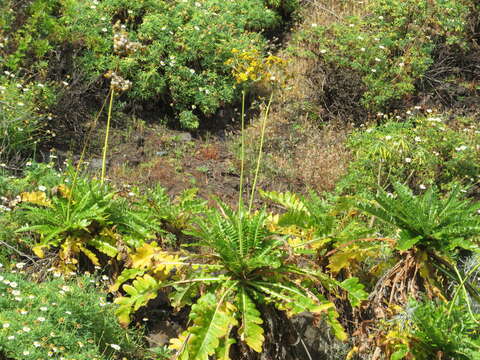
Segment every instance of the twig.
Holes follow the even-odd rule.
[[[34,259],[28,255],[20,251],[14,247],[5,242],[1,240],[0,239],[0,244],[1,244],[9,248],[14,251],[21,256],[26,258],[30,260],[33,264],[35,261],[35,259]]]

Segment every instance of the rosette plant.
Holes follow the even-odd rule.
[[[206,359],[213,356],[227,360],[230,346],[238,340],[245,342],[254,351],[261,352],[264,341],[263,315],[262,310],[269,304],[291,316],[304,312],[309,312],[325,319],[331,326],[337,337],[345,339],[346,335],[337,319],[338,314],[333,303],[321,294],[320,289],[328,289],[331,294],[337,294],[340,287],[351,291],[354,296],[349,296],[353,305],[357,305],[366,293],[355,278],[341,285],[307,261],[290,246],[285,236],[272,233],[268,227],[271,217],[263,210],[253,213],[243,210],[234,211],[220,203],[220,208],[197,218],[193,229],[188,232],[199,241],[188,245],[189,251],[182,251],[176,254],[164,252],[154,243],[146,244],[131,255],[130,267],[121,274],[112,290],[117,290],[123,282],[134,279],[132,283],[123,285],[126,295],[115,300],[120,306],[118,312],[121,321],[128,323],[132,312],[145,305],[161,291],[168,291],[173,307],[191,306],[189,327],[176,339],[171,340],[171,348],[177,351],[178,359]]]

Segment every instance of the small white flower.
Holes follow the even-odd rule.
[[[417,142],[421,142],[421,137],[417,136],[413,139]]]
[[[39,317],[36,319],[40,322],[44,322],[46,319],[43,317]]]
[[[19,285],[15,282],[10,282],[10,287],[15,288]]]
[[[72,313],[73,312],[67,311],[65,311],[66,314],[71,315]]]
[[[371,72],[375,73],[378,71],[375,69],[371,69]]]
[[[375,58],[376,63],[377,62],[381,62],[381,59],[379,58]]]
[[[45,186],[41,185],[39,187],[38,185],[38,190],[43,191],[41,192],[45,192],[47,189]]]
[[[37,341],[34,341],[33,344],[34,347],[40,347],[41,345],[41,343]]]
[[[25,332],[29,332],[32,330],[28,327],[26,326],[21,329]]]
[[[117,351],[120,351],[121,347],[119,345],[115,344],[110,344],[110,347]]]
[[[46,307],[40,307],[40,310],[44,312],[49,310],[48,309],[47,307]]]
[[[4,328],[5,328],[5,329],[10,327],[10,324],[9,323],[5,323],[1,326]]]
[[[108,30],[108,29],[104,27],[103,29],[102,27],[102,32],[107,32]]]
[[[367,51],[366,50],[363,46],[360,50],[363,52]]]
[[[406,164],[407,163],[411,163],[412,161],[412,159],[408,157],[406,158],[405,159]]]
[[[313,23],[312,22],[311,27],[315,27],[314,28],[318,26],[316,23]]]
[[[14,340],[15,338],[15,336],[11,335],[6,338],[9,340]]]
[[[15,266],[17,269],[23,269],[23,268],[26,264],[22,262],[17,263]]]
[[[21,315],[25,315],[28,314],[28,311],[24,310],[21,310],[20,313]]]
[[[393,137],[389,135],[384,138],[387,140],[391,140],[392,138]]]
[[[22,293],[18,290],[13,290],[12,293],[12,295],[17,296],[18,296]]]
[[[28,351],[23,351],[23,355],[26,356],[27,356],[31,353]]]
[[[426,188],[427,187],[423,184],[420,184],[419,187],[421,190],[425,190]]]

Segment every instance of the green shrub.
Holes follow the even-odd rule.
[[[474,1],[466,0],[459,1],[445,0],[379,0],[370,2],[363,17],[351,17],[342,22],[337,22],[326,27],[314,26],[299,34],[299,41],[309,44],[309,48],[315,49],[311,55],[318,57],[331,64],[339,71],[346,68],[351,69],[359,73],[366,88],[363,97],[363,104],[371,110],[378,111],[415,92],[416,86],[434,62],[435,52],[444,47],[454,49],[459,53],[467,49],[468,18],[475,5]]]
[[[279,29],[283,21],[282,14],[287,15],[298,7],[297,0],[273,1],[248,0],[236,1],[210,0],[160,1],[109,0],[90,3],[79,1],[35,0],[26,7],[25,14],[26,20],[21,28],[16,31],[9,50],[2,55],[5,65],[15,71],[30,64],[29,59],[36,59],[38,64],[54,67],[56,63],[52,56],[52,51],[55,47],[64,56],[72,57],[72,68],[67,69],[68,72],[80,70],[75,76],[87,83],[100,78],[109,71],[114,71],[132,83],[131,89],[125,96],[125,100],[148,104],[152,108],[157,105],[164,111],[168,108],[172,108],[181,128],[197,129],[200,120],[210,117],[221,107],[238,99],[239,90],[227,60],[231,58],[233,49],[244,51],[255,49],[261,54],[265,52],[267,42],[262,33]]]
[[[452,304],[439,302],[428,301],[424,303],[410,303],[409,307],[412,314],[413,325],[411,333],[412,338],[411,345],[411,353],[419,360],[434,359],[440,352],[445,358],[463,360],[472,360],[480,358],[480,339],[478,336],[479,327],[477,318],[472,318],[465,303],[449,306]]]
[[[348,141],[348,146],[354,155],[347,174],[339,183],[338,190],[344,193],[375,193],[378,186],[388,190],[394,182],[408,183],[412,188],[419,191],[433,185],[447,190],[452,182],[457,182],[466,184],[478,182],[480,178],[480,132],[475,124],[468,124],[461,126],[449,126],[442,117],[416,117],[404,122],[389,121],[383,125],[353,132]]]
[[[40,138],[46,140],[54,134],[47,130],[49,116],[46,108],[54,102],[55,97],[50,88],[38,83],[28,83],[14,77],[0,77],[0,162],[9,162],[13,160],[19,160],[32,155]]]
[[[5,271],[0,271],[0,357],[15,360],[36,360],[54,358],[85,360],[106,360],[121,359],[124,355],[132,359],[136,350],[138,337],[123,330],[114,318],[112,305],[107,303],[104,295],[95,290],[88,277],[69,282],[59,279],[38,283],[26,280],[24,276]]]

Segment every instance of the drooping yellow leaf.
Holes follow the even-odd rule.
[[[22,202],[26,202],[48,207],[52,207],[51,201],[46,197],[46,193],[42,191],[38,191],[34,192],[25,192],[21,193],[20,197]]]
[[[141,269],[150,269],[157,275],[162,275],[166,276],[174,269],[183,266],[184,264],[178,255],[172,254],[164,251],[159,247],[158,247],[156,241],[149,244],[145,243],[133,254],[131,256],[132,264],[132,268]]]
[[[94,252],[93,254],[93,252],[82,245],[79,245],[79,249],[86,255],[95,266],[100,266],[100,263],[98,258]]]
[[[367,258],[376,256],[376,252],[371,248],[362,248],[355,245],[350,247],[341,249],[334,254],[330,256],[328,268],[330,269],[333,274],[336,274],[344,268],[348,268],[357,263]]]
[[[36,256],[38,256],[40,258],[44,258],[45,255],[43,250],[44,248],[48,248],[48,246],[44,245],[37,245],[33,247],[32,250]]]
[[[58,189],[59,194],[63,197],[67,199],[71,197],[71,189],[67,186],[64,184],[62,184],[57,187]]]
[[[146,243],[137,249],[135,253],[131,255],[132,265],[133,268],[147,268],[151,266],[153,257],[155,256],[156,250],[158,249],[156,241],[151,243]]]

